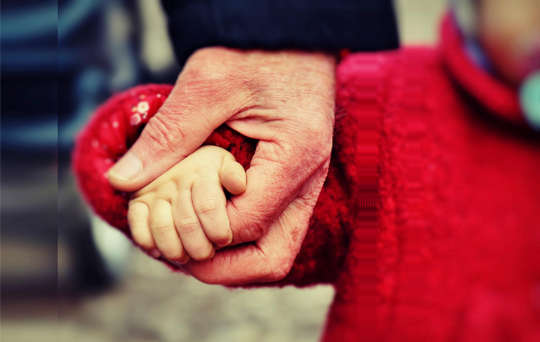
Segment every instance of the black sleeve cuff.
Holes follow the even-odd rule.
[[[199,48],[207,46],[223,46],[247,49],[291,49],[337,51],[341,49],[349,49],[353,51],[369,51],[395,49],[399,45],[397,27],[391,0],[161,0],[168,19],[168,27],[178,60],[182,64],[192,52]]]

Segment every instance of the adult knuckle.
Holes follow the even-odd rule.
[[[318,141],[312,141],[303,146],[299,147],[302,160],[304,164],[311,169],[319,167],[321,165],[330,158],[331,154],[331,142],[325,143]]]
[[[198,63],[211,64],[213,60],[215,62],[216,53],[214,48],[210,48],[206,47],[207,48],[201,48],[193,52],[188,60],[188,65],[190,65],[194,63]]]
[[[158,150],[164,150],[168,152],[173,152],[178,149],[178,143],[186,137],[182,127],[179,122],[179,118],[168,114],[165,112],[160,112],[159,114],[151,118],[143,132],[148,140],[157,147]]]
[[[251,231],[253,236],[258,237],[262,237],[266,232],[266,223],[259,222],[255,222],[251,224]]]
[[[303,135],[304,133],[304,138],[305,146],[308,150],[308,152],[315,153],[322,155],[326,155],[330,154],[332,134],[331,133],[331,126],[327,127],[318,120],[313,121],[315,122],[309,122],[305,124]]]
[[[210,88],[217,88],[217,86],[223,83],[223,81],[229,80],[230,75],[230,71],[225,68],[221,68],[217,65],[213,64],[209,64],[204,67],[198,68],[193,68],[187,71],[190,80],[194,81],[198,81],[201,87]]]
[[[182,86],[186,88],[190,93],[199,95],[198,97],[204,98],[205,102],[209,101],[213,102],[221,100],[231,95],[231,91],[237,92],[245,87],[246,79],[251,78],[247,74],[243,66],[231,51],[225,51],[217,52],[211,49],[203,49],[194,53],[188,62],[181,75],[182,81]]]
[[[225,70],[230,68],[231,64],[236,64],[240,61],[239,57],[242,55],[233,49],[214,47],[204,47],[193,52],[186,64],[187,67],[195,67],[201,70],[208,70],[208,68],[213,68],[217,70]]]
[[[257,239],[261,237],[266,233],[268,225],[268,216],[264,211],[263,207],[260,211],[257,206],[256,208],[252,208],[251,212],[247,212],[241,213],[244,219],[241,223],[241,227],[242,234],[244,234],[252,239]]]
[[[185,81],[198,83],[199,82],[205,83],[208,86],[217,87],[215,82],[229,79],[232,72],[230,67],[222,63],[215,63],[223,56],[216,55],[215,51],[208,49],[200,49],[193,54],[189,60],[185,68],[182,72],[182,76]]]

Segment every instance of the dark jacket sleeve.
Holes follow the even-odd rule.
[[[335,51],[346,48],[352,51],[368,51],[394,49],[398,47],[398,38],[397,27],[391,0],[211,0],[161,0],[167,16],[169,31],[179,63],[183,64],[192,52],[199,48],[207,46],[223,46],[246,49],[294,49]]]

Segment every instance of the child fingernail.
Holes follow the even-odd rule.
[[[169,262],[179,268],[181,268],[183,265],[183,263],[176,261],[171,261]]]
[[[219,242],[218,247],[221,248],[228,246],[232,243],[233,238],[232,235],[228,238],[228,240],[222,243],[220,243]]]
[[[190,260],[189,256],[185,255],[185,256],[178,260],[169,260],[172,264],[180,268],[184,266]]]
[[[159,258],[161,255],[161,254],[157,249],[154,249],[150,250],[150,255],[155,258]]]

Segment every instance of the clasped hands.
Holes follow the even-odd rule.
[[[200,49],[192,55],[181,72],[171,93],[156,115],[150,120],[133,146],[107,174],[111,185],[120,190],[135,192],[130,202],[128,219],[135,243],[157,256],[161,255],[203,282],[230,285],[278,281],[288,274],[299,251],[308,228],[309,220],[327,174],[331,154],[334,117],[335,59],[328,54],[292,51],[243,51],[217,47]],[[241,134],[259,141],[249,169],[244,170],[227,151],[214,147],[200,147],[209,135],[223,123]],[[234,195],[227,202],[223,189]],[[236,246],[221,250],[225,246]]]

